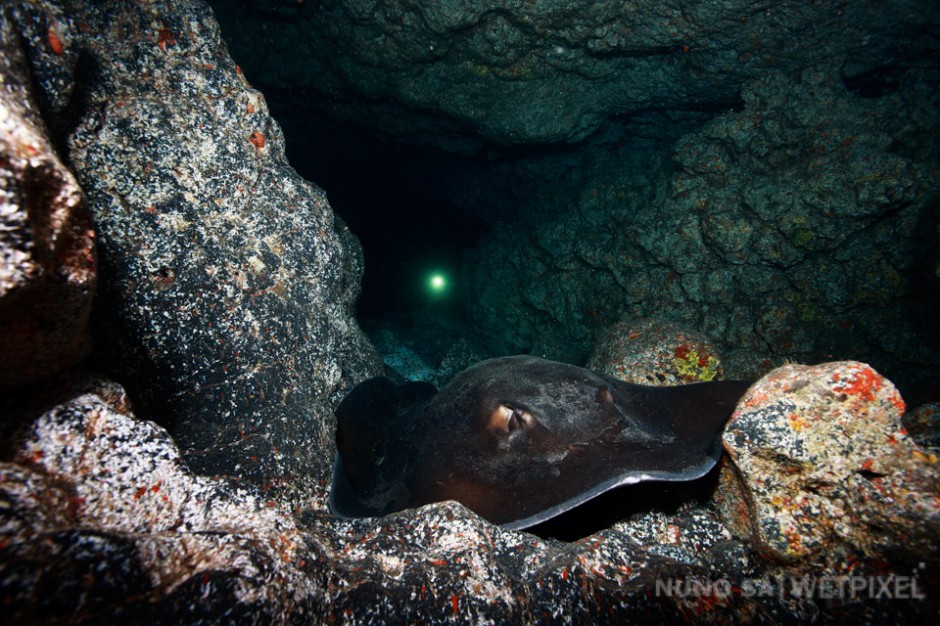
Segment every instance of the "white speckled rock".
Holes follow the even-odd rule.
[[[222,480],[195,476],[181,461],[179,450],[163,428],[127,413],[122,389],[101,382],[39,416],[20,433],[13,463],[2,463],[0,483],[10,515],[0,527],[4,551],[0,569],[5,575],[5,587],[10,594],[50,584],[59,589],[56,603],[39,599],[33,607],[19,603],[15,618],[55,618],[59,609],[79,615],[86,611],[123,612],[143,618],[140,608],[150,602],[137,595],[151,592],[164,599],[193,583],[205,595],[224,578],[235,596],[228,610],[209,599],[193,616],[210,609],[219,618],[250,614],[251,608],[275,602],[288,604],[302,595],[295,563],[291,562],[300,542],[295,522],[282,509],[272,506],[255,491],[238,488]],[[33,571],[25,578],[15,564],[30,562]]]
[[[301,177],[285,162],[283,137],[260,93],[252,89],[221,41],[211,11],[200,2],[138,3],[112,2],[17,3],[7,12],[24,36],[10,40],[23,43],[37,86],[58,143],[68,148],[70,164],[85,193],[97,234],[101,269],[93,334],[95,367],[127,386],[138,414],[163,420],[196,471],[244,479],[296,503],[323,502],[334,455],[332,403],[352,384],[378,371],[380,361],[353,317],[363,263],[358,241],[333,214],[324,192]],[[58,44],[50,47],[53,30]]]
[[[121,388],[96,380],[80,386],[61,403],[30,418],[24,416],[19,434],[13,438],[12,462],[0,463],[0,580],[8,618],[17,623],[70,620],[75,623],[292,623],[329,622],[364,624],[397,622],[471,623],[619,621],[686,614],[688,600],[651,594],[657,577],[707,576],[706,570],[647,550],[627,534],[609,530],[572,544],[541,540],[527,533],[500,530],[451,501],[376,519],[338,520],[313,509],[298,515],[253,488],[236,487],[231,481],[192,474],[165,429],[130,414]],[[744,598],[734,597],[696,607],[691,617],[699,623],[724,622],[762,610]],[[57,589],[55,597],[42,596],[42,589]]]
[[[88,324],[96,276],[94,249],[94,233],[81,190],[72,175],[61,162],[45,133],[44,125],[28,88],[26,60],[16,44],[17,37],[10,21],[0,19],[0,188],[0,353],[0,389],[7,389],[49,376],[73,365],[88,353],[90,336]]]

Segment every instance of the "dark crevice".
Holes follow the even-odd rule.
[[[842,79],[846,88],[862,98],[878,98],[896,93],[900,87],[901,79],[909,68],[902,66],[892,65],[894,66],[881,66],[853,76],[847,76]]]
[[[680,515],[691,507],[704,505],[717,488],[719,472],[717,467],[702,477],[694,480],[677,482],[653,481],[624,486],[605,492],[577,507],[525,530],[542,538],[552,538],[569,542],[592,535],[622,520],[628,520],[633,516],[641,517],[652,511],[658,511],[668,515]]]
[[[856,473],[867,480],[872,481],[876,479],[883,478],[885,474],[863,469],[864,470],[858,470]]]

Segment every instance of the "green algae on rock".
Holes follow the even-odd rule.
[[[671,322],[648,319],[639,319],[612,325],[599,336],[587,364],[587,368],[631,383],[653,385],[676,385],[717,380],[722,377],[723,371],[717,349],[707,337]]]

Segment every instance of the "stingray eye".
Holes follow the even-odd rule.
[[[528,412],[514,407],[510,420],[510,431],[518,429],[532,430],[536,426],[537,422],[535,418]]]
[[[510,431],[510,424],[512,420],[513,408],[503,404],[500,404],[490,413],[487,419],[487,429],[497,435],[507,435]]]
[[[513,433],[529,431],[535,427],[537,423],[534,417],[526,411],[508,404],[499,404],[490,415],[487,426],[489,430],[495,434],[502,436],[512,435]]]
[[[510,433],[526,426],[524,419],[523,413],[517,409],[513,409],[511,414],[509,417],[507,425]]]

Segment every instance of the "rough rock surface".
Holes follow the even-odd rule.
[[[62,116],[74,117],[71,127],[57,129],[68,144],[70,162],[87,195],[99,239],[101,279],[95,319],[95,360],[99,367],[127,385],[138,411],[162,419],[200,471],[240,477],[295,499],[322,497],[333,453],[332,401],[353,383],[378,370],[378,359],[354,320],[352,310],[362,270],[358,241],[333,215],[322,191],[298,176],[283,157],[283,138],[260,93],[252,89],[227,53],[209,9],[200,3],[173,2],[158,6],[69,1],[61,11],[53,5],[23,3],[6,10],[23,31],[35,75],[51,108],[68,88],[56,80],[66,75],[77,85]],[[61,50],[50,48],[47,35],[54,28]]]
[[[370,336],[374,342],[376,349],[382,354],[385,365],[393,371],[392,378],[399,376],[408,380],[429,382],[440,388],[459,372],[481,361],[496,355],[483,356],[475,347],[472,341],[456,333],[448,334],[437,334],[438,328],[433,328],[428,331],[434,338],[422,343],[404,339],[389,329],[372,329]],[[442,337],[451,339],[450,344],[446,341],[440,341]],[[442,345],[434,345],[434,339],[439,340]],[[435,351],[427,357],[422,356],[430,351]],[[439,354],[439,358],[431,358]]]
[[[601,333],[586,364],[587,368],[631,383],[653,385],[677,385],[721,379],[723,371],[717,350],[707,337],[687,330],[674,323],[646,319],[617,323]]]
[[[615,156],[596,162],[572,208],[558,216],[496,228],[473,253],[467,271],[475,295],[470,304],[471,317],[513,350],[534,352],[576,363],[586,356],[596,334],[613,320],[648,317],[673,321],[708,335],[721,351],[726,372],[735,377],[751,376],[782,357],[818,362],[831,355],[860,357],[908,381],[933,380],[940,358],[932,313],[940,286],[931,268],[940,181],[937,177],[938,145],[932,141],[940,122],[932,95],[936,76],[906,73],[889,94],[860,99],[832,72],[819,68],[796,75],[771,72],[744,87],[744,110],[723,113],[674,145],[674,172],[669,178],[638,183]]]
[[[74,177],[61,162],[45,133],[45,126],[29,88],[27,61],[19,47],[15,30],[7,19],[0,21],[0,329],[0,389],[8,389],[48,377],[76,364],[90,349],[90,315],[96,275],[94,248],[95,235],[81,191]]]
[[[19,35],[3,42],[24,42],[43,111],[54,120],[56,143],[68,146],[102,236],[102,324],[124,319],[127,325],[98,334],[99,364],[137,383],[127,389],[96,377],[15,390],[0,397],[0,595],[6,620],[17,623],[483,623],[713,623],[821,621],[923,621],[938,611],[935,569],[916,574],[931,593],[925,601],[900,603],[748,593],[747,582],[777,571],[759,557],[771,542],[746,532],[734,539],[712,502],[642,512],[577,542],[566,543],[493,527],[458,505],[443,503],[374,520],[337,520],[324,511],[318,480],[329,472],[332,395],[373,365],[347,310],[358,279],[353,239],[331,223],[323,196],[289,170],[280,153],[280,139],[259,95],[244,85],[220,46],[212,19],[200,3],[89,3],[75,0],[59,5],[31,2],[0,5],[2,33],[16,25]],[[911,547],[936,543],[935,511],[915,507],[936,484],[936,462],[894,458],[892,450],[911,449],[892,419],[873,420],[888,430],[851,422],[899,411],[890,384],[856,363],[824,370],[804,386],[831,391],[807,399],[806,416],[821,412],[845,393],[847,427],[873,435],[858,446],[887,442],[871,462],[896,462],[899,470],[865,465],[856,448],[846,452],[865,481],[892,489],[898,506],[863,510],[863,524],[837,537],[879,571],[908,573],[910,555],[879,528],[902,528]],[[754,420],[742,407],[737,424],[780,421],[756,403]],[[768,383],[781,403],[798,389],[778,390],[773,375]],[[620,491],[631,506],[648,501],[640,492]],[[151,421],[134,416],[128,405],[139,399]],[[200,455],[192,444],[202,438],[218,445]],[[812,542],[819,537],[812,526],[798,529]],[[226,441],[227,429],[254,425]],[[698,588],[672,587],[677,581],[698,581]],[[903,520],[891,516],[905,510],[917,514]],[[207,467],[232,476],[204,476]],[[808,458],[825,466],[830,456]],[[844,443],[835,429],[825,435]],[[172,120],[188,134],[171,131]]]
[[[262,87],[289,97],[292,106],[337,119],[354,120],[409,139],[476,146],[476,135],[496,144],[567,142],[580,140],[601,128],[614,116],[630,116],[651,109],[717,108],[738,101],[740,85],[772,66],[788,72],[805,65],[807,57],[830,58],[852,53],[845,72],[859,76],[890,63],[899,56],[921,54],[931,44],[922,36],[921,21],[933,9],[929,0],[904,0],[885,13],[880,2],[825,2],[726,0],[719,2],[683,2],[596,0],[446,0],[438,2],[336,0],[302,3],[249,2],[214,2],[236,57],[257,76]]]
[[[731,376],[753,376],[786,359],[809,362],[851,357],[873,363],[907,391],[940,374],[940,337],[932,320],[940,287],[936,274],[940,152],[938,4],[925,1],[898,3],[889,16],[875,0],[856,2],[631,2],[411,2],[325,1],[298,5],[259,2],[215,3],[236,56],[267,89],[302,158],[327,134],[332,148],[310,159],[316,178],[342,160],[354,195],[372,170],[388,171],[385,160],[408,163],[374,179],[385,197],[394,180],[422,192],[413,220],[419,226],[440,206],[495,224],[494,232],[464,256],[467,320],[494,337],[496,353],[529,352],[568,362],[583,363],[599,332],[618,319],[648,317],[675,321],[715,340]],[[398,151],[374,139],[386,135],[435,146],[439,151]],[[384,210],[348,207],[378,223]],[[384,242],[384,228],[370,235],[360,228],[364,241]],[[359,149],[335,149],[358,137]],[[332,194],[344,177],[335,173],[329,187]]]
[[[937,610],[936,595],[914,602],[878,602],[865,597],[851,599],[780,596],[768,575],[773,571],[748,539],[732,539],[711,503],[640,512],[610,528],[570,544],[494,527],[455,503],[441,503],[375,520],[338,520],[319,510],[293,511],[254,488],[192,474],[166,430],[132,415],[121,387],[92,377],[50,395],[60,401],[42,410],[24,398],[7,416],[21,426],[0,466],[0,488],[5,505],[0,516],[0,583],[6,616],[14,622],[134,623],[377,623],[422,621],[436,623],[620,623],[653,620],[659,623],[784,623],[809,616],[825,620],[921,618]],[[934,536],[922,513],[902,523],[909,544],[917,547]],[[852,370],[842,366],[803,373],[808,387],[832,388],[832,373]],[[857,396],[861,416],[894,397],[888,382],[870,398]],[[759,405],[742,409],[738,424],[757,423],[768,414]],[[927,568],[917,574],[917,592],[938,592]],[[909,574],[878,558],[879,572]],[[876,549],[886,537],[873,526],[868,531]],[[813,401],[826,404],[830,398],[807,394],[807,412]],[[774,502],[759,501],[760,511],[774,511]],[[863,553],[854,563],[860,569],[870,565]],[[878,557],[893,558],[894,552],[877,549]],[[812,527],[796,529],[812,540]],[[636,492],[621,490],[621,498],[637,497]],[[778,392],[774,374],[766,383]]]
[[[778,368],[755,384],[742,399],[724,434],[724,443],[734,469],[725,473],[720,492],[724,520],[738,537],[747,537],[767,558],[808,568],[822,567],[833,573],[843,573],[850,555],[864,555],[866,562],[885,561],[925,562],[936,568],[940,560],[940,458],[935,451],[919,447],[907,434],[900,421],[906,406],[894,386],[869,366],[858,362],[834,362],[810,367],[791,365]]]
[[[928,447],[940,447],[940,403],[927,403],[919,406],[904,415],[904,426],[911,436],[918,444]]]

